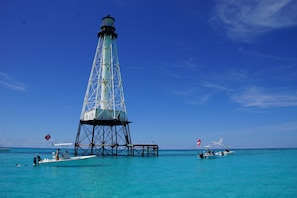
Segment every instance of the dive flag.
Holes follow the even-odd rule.
[[[199,140],[198,138],[197,145],[200,146],[201,142],[200,138]]]
[[[49,134],[44,137],[47,141],[48,140],[51,138],[50,134]]]

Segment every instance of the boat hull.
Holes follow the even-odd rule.
[[[61,165],[61,166],[66,165],[70,165],[79,164],[80,161],[89,159],[94,158],[97,156],[95,155],[89,155],[87,156],[79,156],[71,157],[64,159],[65,158],[61,158],[58,160],[54,159],[50,159],[46,158],[42,160],[38,161],[38,163],[34,165],[50,166],[54,166]]]
[[[220,156],[227,156],[227,155],[235,153],[235,151],[232,151],[227,150],[223,151],[220,151],[215,153],[215,155]]]
[[[10,149],[6,147],[2,147],[1,146],[0,151],[9,151]]]
[[[213,159],[217,157],[217,156],[211,153],[201,153],[197,156],[201,159]]]

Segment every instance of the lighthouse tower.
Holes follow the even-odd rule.
[[[98,42],[86,91],[80,118],[75,144],[75,155],[85,154],[108,155],[123,155],[131,153],[132,145],[127,114],[119,63],[116,45],[117,34],[115,32],[114,19],[108,15],[102,19],[102,23],[98,37]]]

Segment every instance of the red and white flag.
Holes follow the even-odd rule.
[[[200,146],[201,142],[200,138],[199,140],[198,138],[197,145]]]
[[[47,135],[44,137],[47,141],[51,139],[51,137],[49,133],[48,135]]]

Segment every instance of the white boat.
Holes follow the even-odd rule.
[[[96,155],[79,156],[75,156],[71,157],[69,155],[68,149],[64,149],[63,153],[61,153],[61,151],[63,151],[59,148],[55,151],[57,152],[52,152],[52,158],[47,158],[41,159],[41,158],[37,153],[36,155],[33,159],[33,165],[37,166],[42,165],[56,165],[73,164],[73,162],[83,160],[90,159],[96,157]],[[63,143],[59,144],[54,144],[54,146],[61,147],[66,146],[70,146],[73,144],[71,143]],[[61,156],[60,157],[60,152],[61,154]]]
[[[227,155],[235,153],[235,151],[232,151],[228,149],[224,149],[226,150],[216,152],[215,155],[220,156],[227,156]]]
[[[210,149],[210,146],[205,146],[205,151],[202,151],[204,152],[198,154],[198,157],[201,159],[210,159],[218,157],[216,156],[214,151]]]
[[[224,148],[224,150],[216,152],[215,155],[218,156],[226,156],[235,152],[236,151],[232,151],[227,147],[229,146],[224,145],[223,142],[223,138],[219,138],[221,139],[217,141],[212,141],[213,145],[215,146],[219,146]]]
[[[7,147],[3,147],[1,144],[0,146],[0,151],[9,151],[11,149]]]

